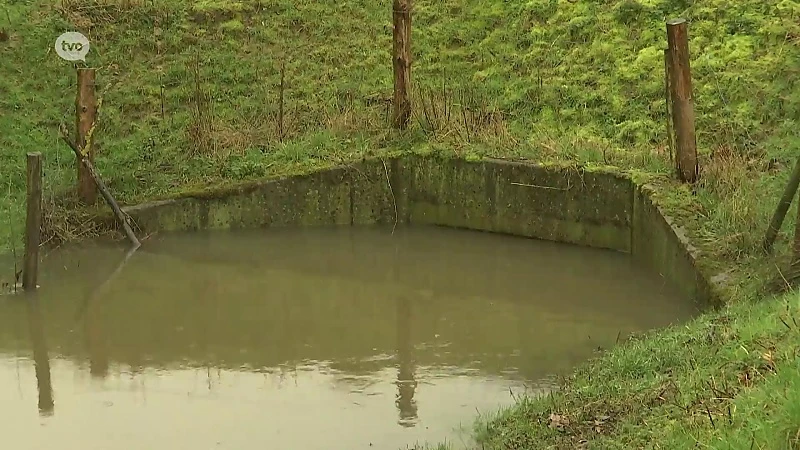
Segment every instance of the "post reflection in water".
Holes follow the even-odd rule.
[[[93,378],[102,379],[107,377],[109,373],[109,359],[101,321],[101,315],[97,304],[108,289],[111,284],[136,252],[139,247],[131,247],[117,265],[114,271],[87,296],[85,303],[79,313],[78,320],[83,320],[84,324],[86,344],[89,357],[90,374]]]
[[[54,413],[54,403],[50,369],[50,365],[47,345],[44,334],[44,329],[43,320],[39,306],[38,299],[34,296],[26,299],[27,305],[27,310],[30,338],[32,346],[36,379],[37,379],[38,397],[38,407],[41,416],[52,416]]]
[[[412,351],[411,332],[411,316],[412,310],[411,301],[408,297],[404,296],[397,299],[397,344],[398,376],[397,380],[398,394],[395,402],[399,412],[399,425],[409,428],[415,426],[418,418],[416,401],[414,399],[415,390],[417,385]]]
[[[101,379],[107,377],[109,372],[109,361],[101,324],[100,315],[94,298],[90,298],[83,318],[85,330],[85,336],[89,360],[89,365],[90,375],[94,378]]]
[[[593,354],[595,346],[611,347],[618,335],[667,325],[692,313],[692,301],[658,290],[662,281],[639,276],[626,255],[485,234],[438,229],[330,229],[274,229],[246,233],[221,231],[212,238],[190,234],[156,237],[111,274],[121,255],[115,246],[90,245],[52,253],[44,267],[44,289],[18,300],[38,299],[38,306],[0,297],[0,387],[0,419],[3,448],[22,450],[203,448],[238,449],[267,441],[272,447],[329,450],[414,448],[415,443],[469,440],[469,430],[458,429],[481,415],[512,405],[517,394],[538,396],[555,390],[549,374],[562,373]],[[53,415],[55,385],[59,388],[59,415]],[[87,272],[86,265],[109,270]],[[641,302],[642,291],[648,292],[648,302]]]

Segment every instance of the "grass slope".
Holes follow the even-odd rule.
[[[793,0],[572,2],[549,0],[506,2],[495,0],[422,0],[415,2],[413,42],[417,113],[413,129],[402,137],[386,129],[391,88],[391,6],[389,1],[343,0],[334,5],[316,1],[128,0],[11,0],[0,13],[0,26],[9,30],[10,39],[0,44],[0,169],[4,183],[0,207],[11,220],[1,228],[0,243],[7,250],[13,235],[19,244],[24,152],[41,149],[47,157],[48,192],[61,199],[74,181],[74,164],[68,151],[57,141],[56,124],[73,120],[75,75],[71,64],[59,60],[50,47],[58,33],[78,29],[94,43],[87,64],[98,69],[98,85],[103,99],[97,165],[121,200],[128,203],[169,195],[191,187],[267,176],[302,167],[328,165],[380,150],[440,146],[456,153],[569,160],[665,173],[667,163],[662,51],[665,46],[664,18],[683,14],[690,19],[700,147],[705,159],[705,186],[701,187],[702,238],[730,241],[733,253],[752,249],[751,230],[768,215],[763,192],[776,193],[789,158],[797,151],[798,63],[798,5]],[[281,66],[285,66],[285,114],[283,140],[277,123]]]
[[[609,351],[602,358],[583,366],[565,381],[565,389],[549,398],[525,400],[477,426],[478,441],[487,449],[591,448],[604,449],[650,448],[659,449],[711,448],[716,449],[800,449],[800,296],[793,294],[782,299],[756,303],[739,302],[720,313],[706,315],[683,327],[661,331],[634,340]]]
[[[478,437],[490,448],[572,447],[585,439],[603,449],[618,446],[669,447],[696,440],[718,448],[738,448],[753,439],[764,448],[786,448],[781,432],[800,427],[790,388],[798,383],[791,371],[797,367],[796,299],[753,304],[761,283],[786,252],[785,237],[775,258],[762,256],[756,249],[799,146],[800,3],[795,0],[531,0],[519,3],[496,0],[415,0],[413,41],[415,118],[412,128],[402,135],[388,130],[387,119],[391,90],[391,1],[356,0],[333,2],[278,0],[7,0],[0,8],[0,67],[0,254],[21,245],[24,152],[41,150],[46,156],[46,193],[49,209],[62,212],[70,203],[75,161],[56,135],[59,122],[73,120],[75,77],[73,65],[59,60],[51,49],[57,34],[77,29],[90,37],[93,46],[87,64],[98,69],[98,86],[103,99],[96,165],[124,204],[170,196],[184,191],[333,165],[370,154],[400,151],[436,151],[450,154],[574,161],[581,164],[618,166],[659,185],[659,203],[678,219],[711,265],[733,267],[727,291],[735,301],[726,311],[703,317],[684,328],[665,330],[621,346],[579,370],[554,399],[524,401],[481,428]],[[676,16],[688,17],[703,181],[692,191],[671,181],[666,144],[662,50],[665,46],[664,20]],[[283,129],[278,125],[281,67],[285,70]],[[82,230],[58,226],[54,238],[71,239]],[[761,346],[775,347],[765,369],[764,360]],[[737,377],[752,369],[753,379]]]

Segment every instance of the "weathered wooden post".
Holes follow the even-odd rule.
[[[86,153],[89,161],[94,163],[94,146],[92,136],[97,113],[96,82],[95,69],[87,68],[79,68],[77,72],[78,88],[77,86],[76,109],[77,146]],[[87,167],[78,158],[76,162],[78,179],[77,186],[78,197],[84,204],[95,204],[97,197],[97,187]]]
[[[393,0],[393,40],[394,44],[393,53],[394,86],[393,109],[393,127],[403,130],[407,127],[411,116],[410,86],[411,80],[411,16],[412,0]]]
[[[697,155],[694,103],[692,93],[691,73],[689,60],[688,27],[685,19],[681,18],[667,21],[667,32],[669,56],[668,61],[671,65],[670,78],[672,105],[673,125],[676,136],[676,158],[679,178],[685,182],[693,183],[698,180],[699,170]]]
[[[27,210],[26,225],[24,266],[23,275],[23,286],[26,291],[36,290],[38,279],[38,269],[40,238],[42,187],[42,153],[27,153],[27,191],[26,206]]]

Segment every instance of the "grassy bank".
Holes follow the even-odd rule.
[[[75,28],[90,37],[93,47],[86,63],[98,69],[98,86],[103,99],[97,166],[121,201],[132,203],[210,184],[257,178],[294,170],[334,164],[374,152],[432,148],[463,154],[569,160],[593,164],[609,164],[663,175],[667,167],[663,73],[664,17],[682,15],[690,18],[699,136],[704,162],[704,185],[700,187],[701,238],[716,242],[737,255],[753,249],[752,230],[763,225],[770,206],[759,200],[776,193],[791,155],[798,150],[796,135],[797,6],[794,1],[696,2],[619,1],[611,3],[536,1],[519,4],[489,0],[432,0],[415,2],[414,69],[416,112],[412,129],[402,136],[387,130],[387,116],[391,90],[391,30],[390,1],[342,0],[335,9],[314,1],[63,0],[53,1],[6,2],[0,22],[11,37],[0,45],[0,170],[3,176],[2,209],[10,225],[2,224],[1,248],[20,241],[23,153],[35,149],[46,153],[48,190],[54,200],[68,198],[75,174],[71,155],[57,139],[57,123],[73,121],[75,73],[72,64],[60,60],[50,48],[57,34]],[[285,68],[283,127],[278,124],[281,66]]]
[[[580,448],[616,449],[636,448],[793,449],[800,448],[800,317],[800,297],[793,295],[762,302],[738,302],[720,313],[707,315],[683,327],[663,331],[629,342],[606,353],[602,358],[583,366],[565,381],[565,389],[549,398],[524,400],[512,408],[477,425],[477,437],[483,448],[495,449]]]
[[[334,5],[310,0],[80,0],[10,0],[0,7],[0,29],[9,31],[0,46],[0,252],[21,247],[24,152],[38,149],[46,155],[46,198],[51,217],[48,236],[57,241],[81,236],[71,208],[74,159],[57,137],[58,123],[73,121],[75,67],[59,59],[50,48],[61,31],[81,30],[93,42],[87,65],[98,68],[98,86],[103,102],[98,133],[97,167],[123,204],[167,197],[189,190],[340,164],[367,155],[403,151],[568,161],[591,165],[614,165],[658,184],[658,202],[678,220],[713,269],[730,268],[725,289],[732,305],[717,314],[705,316],[684,328],[666,330],[626,344],[577,371],[554,398],[526,401],[481,426],[477,436],[489,448],[574,447],[586,439],[598,448],[648,447],[679,448],[692,439],[717,447],[787,448],[790,431],[800,428],[792,386],[798,386],[797,298],[762,303],[762,284],[785,259],[788,220],[775,257],[762,256],[757,247],[800,145],[798,114],[800,103],[800,3],[793,0],[642,0],[586,1],[416,0],[414,16],[414,121],[408,133],[389,131],[391,20],[389,1],[343,0]],[[662,50],[665,46],[664,19],[675,15],[689,18],[702,182],[692,190],[671,180],[666,139]],[[284,119],[278,120],[281,91],[284,98]]]

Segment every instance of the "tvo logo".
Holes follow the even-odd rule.
[[[89,41],[83,34],[75,32],[67,32],[58,37],[55,44],[55,52],[63,59],[69,61],[85,61],[86,55],[88,54],[90,47]]]

